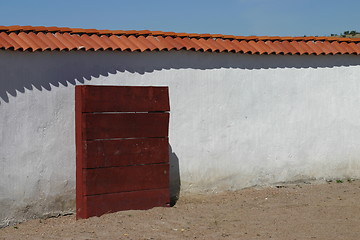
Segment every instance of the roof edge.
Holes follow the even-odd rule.
[[[323,36],[319,37],[311,36],[300,37],[282,36],[238,36],[234,35],[212,34],[183,33],[169,32],[160,31],[140,30],[111,30],[103,29],[105,30],[91,29],[77,28],[59,27],[31,26],[27,26],[14,25],[10,26],[0,26],[0,32],[5,32],[9,34],[10,32],[18,33],[22,32],[27,33],[31,32],[36,33],[65,33],[81,35],[85,34],[88,35],[104,35],[109,36],[113,35],[120,36],[122,35],[127,36],[133,35],[134,36],[162,36],[166,37],[168,36],[172,37],[206,39],[212,38],[213,39],[221,39],[253,41],[308,41],[351,42],[360,42],[360,38],[352,38],[330,37]]]

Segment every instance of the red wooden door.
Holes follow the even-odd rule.
[[[158,206],[169,206],[169,158],[168,147],[169,99],[167,87],[139,87],[117,86],[75,86],[76,138],[76,218],[86,218],[116,211],[134,209],[147,209]]]

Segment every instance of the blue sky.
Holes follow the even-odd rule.
[[[14,0],[8,1],[0,0],[0,25],[19,25],[50,26],[129,30],[156,30],[195,33],[214,33],[238,35],[263,35],[278,36],[329,35],[333,33],[339,33],[349,30],[355,30],[360,32],[360,0],[221,0],[215,1],[209,0],[96,0],[79,1],[75,0]]]

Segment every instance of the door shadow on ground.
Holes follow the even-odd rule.
[[[174,206],[178,200],[180,196],[181,183],[180,176],[179,160],[177,156],[172,150],[172,148],[170,144],[169,145],[169,157],[170,167],[169,178],[170,187],[169,185],[170,191],[170,206]]]

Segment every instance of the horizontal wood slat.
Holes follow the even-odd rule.
[[[84,114],[83,119],[83,126],[87,126],[83,130],[83,138],[86,140],[100,139],[123,138],[155,137],[167,137],[168,135],[169,113],[110,113],[108,114]]]
[[[134,87],[122,86],[83,86],[82,92],[84,99],[82,108],[82,112],[142,112],[165,111],[170,111],[168,89],[167,87],[154,87],[138,86]]]
[[[104,168],[90,169],[83,169],[84,190],[83,188],[84,195],[92,195],[112,193],[143,190],[166,188],[169,188],[169,164],[156,164],[154,165],[145,165],[125,167]]]
[[[125,192],[119,193],[98,195],[92,196],[85,196],[85,200],[87,203],[87,211],[83,217],[86,218],[93,216],[99,216],[106,213],[119,211],[124,210],[136,209],[143,210],[162,206],[164,207],[169,206],[170,199],[169,198],[169,189],[153,189],[155,190],[150,190],[130,192]]]
[[[166,163],[169,161],[168,142],[168,138],[142,138],[138,139],[128,139],[108,140],[86,141],[83,142],[85,150],[83,168],[91,168],[110,167],[134,165],[160,163]]]

